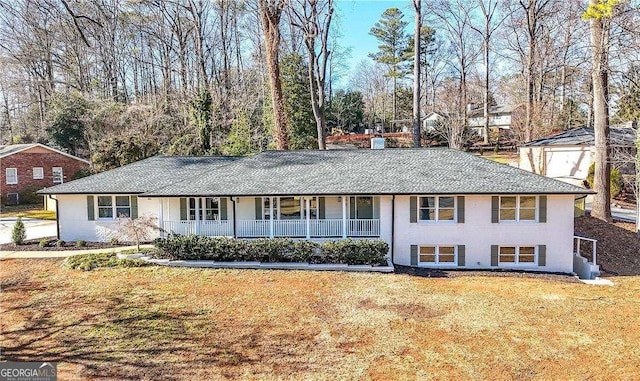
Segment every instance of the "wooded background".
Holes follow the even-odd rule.
[[[200,154],[246,155],[269,148],[324,148],[324,137],[335,128],[345,132],[381,127],[388,131],[398,127],[392,121],[412,119],[413,35],[407,26],[414,16],[412,2],[385,11],[378,20],[371,20],[371,34],[380,41],[380,48],[354,67],[344,65],[350,52],[341,33],[341,12],[333,0],[186,0],[164,1],[136,0],[0,0],[0,144],[38,141],[56,146],[74,154],[91,158],[97,172],[157,154],[181,155]],[[514,109],[512,129],[517,142],[525,142],[556,131],[594,123],[592,70],[594,66],[589,17],[584,17],[589,2],[574,0],[450,0],[423,2],[421,10],[420,104],[422,116],[434,110],[449,117],[441,136],[451,147],[461,147],[469,137],[466,127],[469,109],[501,105]],[[607,16],[608,104],[612,123],[640,119],[640,42],[638,1],[616,1],[615,11]]]

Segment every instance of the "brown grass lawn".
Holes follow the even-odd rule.
[[[599,287],[548,279],[474,276],[450,278],[424,278],[393,274],[366,274],[327,272],[177,269],[155,267],[106,269],[84,272],[62,268],[58,260],[1,260],[0,360],[37,361],[59,361],[60,380],[104,379],[342,379],[634,379],[640,372],[640,277],[615,277],[615,287]]]

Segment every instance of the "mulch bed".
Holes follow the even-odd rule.
[[[37,239],[27,240],[21,245],[16,245],[12,243],[2,244],[0,246],[0,251],[59,251],[80,250],[97,249],[119,247],[125,245],[125,243],[119,243],[115,246],[109,243],[99,242],[88,242],[83,246],[77,246],[76,241],[65,242],[62,246],[56,246],[56,241],[55,237],[43,238],[48,241],[47,246],[41,247],[39,244],[42,239]]]
[[[412,275],[424,277],[443,278],[449,278],[469,276],[504,277],[534,278],[568,282],[580,282],[574,276],[562,273],[551,273],[524,271],[497,269],[481,270],[469,270],[465,269],[453,270],[446,270],[421,268],[399,265],[394,265],[395,273]]]
[[[640,275],[640,239],[635,233],[635,224],[631,223],[617,221],[610,223],[588,216],[575,218],[575,234],[581,236],[592,238],[598,240],[597,245],[597,262],[600,266],[602,272],[604,276],[619,275]]]

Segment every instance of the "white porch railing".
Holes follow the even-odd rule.
[[[306,237],[306,233],[307,229],[306,220],[274,220],[273,223],[274,233],[274,237]]]
[[[320,219],[318,220],[310,220],[310,237],[342,237],[343,233],[342,223],[342,219]]]
[[[245,237],[249,238],[254,237],[270,237],[270,227],[269,220],[241,220],[237,222],[237,237]]]
[[[273,220],[273,226],[270,220],[240,220],[236,222],[237,236],[244,238],[271,237],[314,238],[336,238],[341,237],[346,233],[347,237],[380,237],[380,219],[346,219],[347,225],[346,232],[343,228],[343,219],[319,219],[317,220]],[[171,234],[188,235],[193,234],[209,236],[233,236],[233,221],[163,221],[164,234]]]
[[[347,220],[348,224],[348,228],[347,235],[350,236],[361,236],[359,237],[380,236],[380,219],[351,219]]]
[[[174,234],[185,235],[196,234],[210,236],[233,236],[233,222],[225,220],[223,221],[198,221],[190,220],[188,221],[163,221],[163,227],[165,234]]]
[[[594,265],[598,264],[597,263],[596,252],[597,240],[589,238],[578,236],[574,236],[574,244],[575,252],[578,256],[582,256],[581,253],[581,247],[582,241],[592,242],[591,243],[592,246],[591,251],[592,255],[591,256],[591,263]]]

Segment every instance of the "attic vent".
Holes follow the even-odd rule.
[[[376,138],[372,138],[371,141],[371,149],[384,149],[385,147],[385,139],[383,138],[378,138],[380,137]]]

